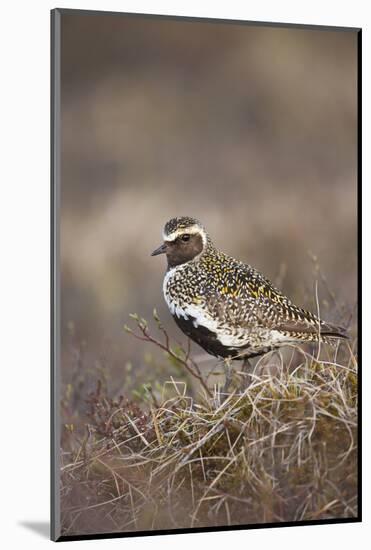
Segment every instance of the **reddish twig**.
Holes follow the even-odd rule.
[[[198,380],[210,398],[212,394],[201,374],[199,367],[189,356],[189,350],[185,355],[184,359],[171,349],[168,335],[166,331],[159,321],[158,317],[154,315],[155,318],[161,331],[165,337],[165,343],[162,342],[149,334],[147,324],[143,319],[141,322],[137,316],[132,316],[136,321],[138,327],[142,334],[142,336],[136,333],[128,327],[125,327],[127,331],[134,337],[139,340],[149,342],[155,345],[167,353],[174,359],[184,366],[184,367],[189,373],[192,376]]]

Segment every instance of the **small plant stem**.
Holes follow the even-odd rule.
[[[166,343],[164,344],[149,334],[146,326],[138,324],[138,326],[143,335],[143,337],[133,332],[131,333],[133,337],[142,341],[150,342],[154,344],[158,347],[166,352],[173,358],[182,364],[191,375],[198,380],[206,392],[209,397],[212,397],[212,393],[208,387],[201,374],[199,370],[198,365],[196,371],[188,364],[189,358],[183,359],[176,354],[171,348],[168,342],[168,338],[166,339]],[[196,364],[192,361],[194,368],[196,368]]]

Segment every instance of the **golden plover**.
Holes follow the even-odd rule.
[[[210,354],[221,358],[246,359],[260,355],[284,345],[302,342],[320,342],[331,343],[335,339],[347,337],[344,329],[319,319],[316,315],[295,305],[277,289],[273,286],[271,282],[254,268],[235,259],[218,250],[213,244],[203,225],[195,219],[188,217],[172,218],[165,224],[163,235],[164,243],[151,254],[154,256],[165,252],[168,265],[163,284],[164,296],[172,316],[182,331]]]

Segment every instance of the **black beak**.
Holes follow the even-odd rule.
[[[161,254],[166,253],[167,249],[167,245],[164,243],[156,249],[151,253],[151,256],[155,256]]]

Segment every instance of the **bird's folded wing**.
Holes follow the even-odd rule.
[[[244,288],[236,290],[232,288],[229,292],[227,284],[222,290],[209,287],[204,289],[208,311],[212,317],[217,319],[221,323],[248,330],[253,328],[261,327],[286,333],[299,334],[312,334],[319,333],[324,336],[346,337],[346,329],[322,321],[315,315],[295,305],[271,284],[269,280],[261,277],[258,284],[253,287],[247,284]]]

